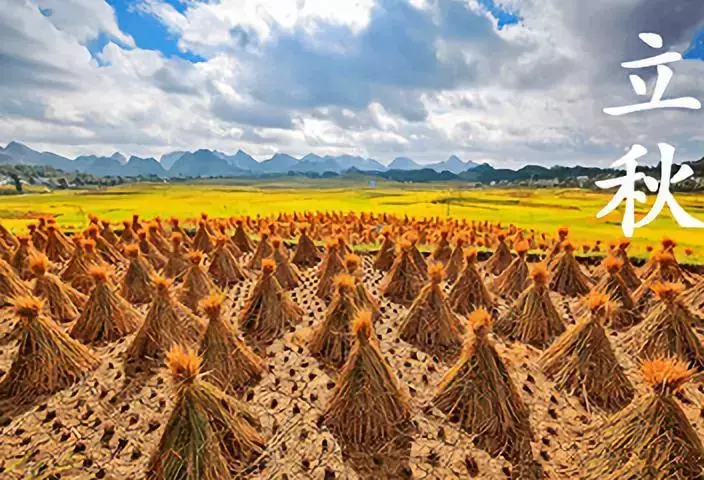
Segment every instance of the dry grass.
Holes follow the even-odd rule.
[[[15,299],[13,308],[20,321],[18,329],[19,346],[9,370],[0,384],[0,398],[10,398],[16,403],[28,403],[41,396],[53,393],[78,381],[98,366],[99,360],[94,353],[85,346],[70,337],[61,327],[41,313],[44,304],[39,298],[28,296]]]

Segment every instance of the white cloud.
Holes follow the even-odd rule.
[[[677,9],[663,10],[666,0],[512,0],[499,3],[520,10],[521,24],[498,29],[496,21],[474,0],[339,0],[223,0],[219,2],[187,2],[183,14],[162,0],[138,0],[139,14],[155,16],[171,31],[182,50],[200,55],[207,60],[196,64],[135,46],[131,36],[119,29],[111,6],[96,0],[24,0],[10,3],[0,15],[0,143],[16,140],[69,155],[90,152],[109,154],[116,150],[142,155],[158,155],[169,150],[209,147],[228,152],[242,148],[259,157],[281,150],[294,154],[350,152],[389,161],[398,154],[424,161],[438,161],[455,152],[467,159],[490,159],[494,165],[515,166],[526,163],[609,163],[628,143],[670,141],[691,156],[699,155],[701,113],[660,112],[627,118],[607,117],[602,107],[636,100],[620,62],[648,52],[636,36],[643,29],[662,32],[667,47],[684,48],[704,16],[701,3],[688,0]],[[704,95],[704,61],[675,63],[675,76],[667,95]],[[111,40],[95,60],[85,46],[102,34]]]

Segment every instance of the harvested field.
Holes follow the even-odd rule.
[[[527,411],[531,432],[529,458],[492,454],[476,445],[475,438],[432,402],[442,379],[451,371],[456,358],[440,358],[401,339],[401,330],[408,307],[389,301],[383,294],[385,272],[374,268],[375,255],[363,252],[358,281],[379,304],[379,314],[374,316],[373,329],[380,350],[408,401],[410,416],[408,428],[374,451],[344,444],[325,424],[323,417],[336,390],[340,370],[313,357],[307,347],[315,326],[321,323],[332,300],[317,295],[321,264],[296,267],[301,280],[297,287],[281,292],[303,311],[299,322],[288,322],[284,333],[267,344],[249,344],[267,366],[259,382],[247,387],[239,396],[260,424],[259,433],[266,443],[261,453],[232,477],[258,479],[480,478],[485,479],[520,478],[553,478],[583,478],[579,467],[594,447],[594,434],[612,414],[580,402],[580,397],[560,390],[541,371],[542,350],[489,332],[487,341],[494,347]],[[0,399],[0,477],[9,478],[145,478],[179,394],[164,363],[127,365],[125,355],[137,333],[131,332],[112,342],[89,345],[99,360],[98,368],[62,391],[27,400],[26,405],[18,405],[17,399]],[[240,218],[256,243],[262,231],[295,245],[302,224],[317,243],[336,237],[327,247],[343,250],[381,241],[381,233],[363,228],[382,219],[325,216],[318,218],[281,216],[259,220]],[[4,382],[17,358],[23,321],[9,304],[0,312],[0,398]],[[265,273],[249,268],[247,278],[231,285],[223,284],[222,318],[236,328],[254,287]],[[619,364],[635,389],[635,399],[646,398],[652,387],[641,378],[640,361],[622,346],[629,331],[612,329],[606,321],[606,334]],[[694,379],[673,397],[699,438],[704,437],[704,385]],[[517,234],[490,224],[451,225],[450,245],[461,237],[472,246],[470,231],[492,243]],[[552,291],[548,295],[568,332],[588,313],[577,298]],[[491,288],[494,279],[478,261],[476,268],[495,302],[497,319],[513,308],[514,298],[503,298]],[[703,343],[704,323],[694,302],[686,299],[689,318],[681,321]],[[384,221],[395,230],[390,240],[398,242],[406,233],[420,231],[412,222],[389,217]],[[434,225],[418,243],[431,249],[447,225]],[[124,257],[111,266],[115,291],[131,260]],[[578,266],[589,279],[600,278],[600,266]],[[237,262],[243,269],[250,264],[253,253],[236,252]],[[141,301],[135,305],[142,322],[152,306]],[[458,316],[468,342],[472,335],[467,316]],[[165,286],[178,299],[182,280],[178,279]],[[221,221],[204,217],[203,232]],[[76,322],[56,322],[68,334]],[[693,289],[703,281],[698,275],[689,273]],[[704,457],[693,456],[688,461],[704,468]],[[440,286],[446,296],[450,291],[451,283],[443,281]],[[115,241],[115,248],[121,251],[131,242]],[[228,235],[235,233],[235,222],[227,222]],[[135,229],[146,227],[149,222],[137,219]],[[207,316],[196,309],[195,315],[205,324]],[[206,255],[203,270],[207,272],[210,259]],[[293,248],[283,254],[293,258]],[[199,381],[208,382],[207,371]],[[147,255],[129,250],[140,258]],[[320,251],[322,261],[329,252]],[[87,255],[76,250],[72,255]],[[649,275],[661,275],[657,269]]]

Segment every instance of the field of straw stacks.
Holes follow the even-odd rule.
[[[21,231],[0,230],[0,478],[268,479],[478,478],[483,479],[704,479],[704,279],[678,262],[680,250],[674,240],[664,238],[643,266],[631,261],[628,241],[603,238],[600,261],[582,262],[566,228],[545,234],[490,222],[363,213],[302,213],[224,218],[201,216],[195,229],[185,229],[183,219],[139,218],[117,224],[92,216],[84,231],[64,231],[52,217],[42,217]],[[358,245],[375,245],[374,252],[356,250]]]

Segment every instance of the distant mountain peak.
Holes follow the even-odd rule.
[[[111,158],[118,161],[119,163],[124,164],[123,165],[127,163],[127,159],[126,156],[119,152],[115,152],[109,157]]]
[[[25,153],[33,150],[31,149],[25,145],[19,142],[14,141],[10,141],[5,148],[5,151],[11,153]]]

